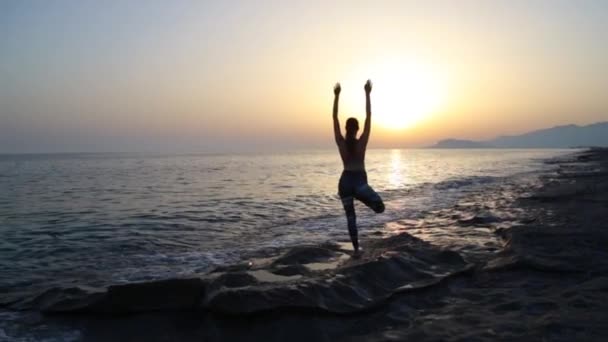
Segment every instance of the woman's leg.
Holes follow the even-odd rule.
[[[359,252],[358,232],[356,224],[356,217],[354,205],[354,196],[357,183],[361,181],[358,174],[344,171],[341,176],[338,187],[339,193],[345,212],[347,220],[349,234],[355,253]]]
[[[344,208],[346,215],[349,233],[352,244],[355,252],[359,252],[358,233],[356,223],[356,217],[354,205],[354,198],[351,196],[347,196],[341,198]]]
[[[381,198],[368,184],[364,184],[357,188],[355,194],[355,198],[362,202],[377,213],[381,213],[384,212],[385,208],[384,204]]]

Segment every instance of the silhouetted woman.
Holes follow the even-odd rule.
[[[364,128],[361,136],[357,140],[357,133],[359,128],[358,121],[354,118],[349,118],[346,122],[346,133],[344,138],[341,133],[338,118],[338,105],[341,88],[339,82],[334,86],[333,121],[335,140],[338,146],[344,168],[339,183],[339,194],[346,213],[349,233],[353,246],[356,255],[359,253],[358,233],[356,225],[356,216],[354,206],[354,199],[358,199],[377,213],[382,213],[385,208],[381,198],[367,183],[367,176],[364,163],[366,148],[369,139],[371,124],[371,113],[370,94],[372,89],[372,85],[369,79],[364,86],[366,97],[366,118]]]

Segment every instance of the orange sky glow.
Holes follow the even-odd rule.
[[[370,147],[422,147],[447,137],[483,139],[564,124],[586,124],[608,120],[608,101],[604,100],[608,82],[608,6],[605,2],[581,1],[493,2],[489,1],[371,2],[314,2],[303,4],[276,2],[112,2],[108,4],[66,2],[32,4],[6,3],[0,5],[3,53],[0,86],[2,152],[70,151],[77,150],[209,152],[246,149],[331,147],[332,86],[341,81],[343,90],[340,106],[340,122],[351,116],[364,119],[363,85],[368,77],[375,83],[371,96],[374,122]]]

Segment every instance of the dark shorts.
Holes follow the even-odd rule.
[[[384,205],[380,197],[367,183],[367,175],[365,171],[349,171],[345,170],[342,174],[339,183],[339,195],[346,210],[348,207],[353,205],[353,200],[355,199],[359,200],[376,212],[379,213],[384,211]]]

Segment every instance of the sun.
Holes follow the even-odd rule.
[[[441,107],[445,97],[445,83],[435,70],[421,63],[407,62],[385,62],[375,64],[373,68],[368,68],[368,78],[372,79],[373,84],[372,97],[372,122],[384,128],[397,130],[410,127],[429,117]],[[365,80],[359,80],[361,84]]]

